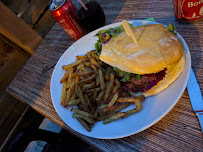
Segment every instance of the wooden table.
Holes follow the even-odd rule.
[[[58,60],[62,54],[73,42],[69,36],[62,29],[59,24],[55,24],[55,25],[44,39],[33,55],[17,75],[15,79],[9,87],[8,90],[12,95],[31,106],[32,108],[61,126],[68,131],[72,133],[101,151],[171,151],[203,151],[203,142],[202,135],[199,123],[191,107],[191,106],[187,91],[185,91],[181,98],[174,108],[162,119],[157,123],[151,127],[137,134],[120,139],[108,140],[100,140],[84,136],[74,131],[65,124],[58,116],[52,104],[50,93],[50,80],[53,69],[52,69],[42,75],[42,70],[48,63]],[[139,1],[131,0],[121,1],[105,0],[100,2],[105,12],[107,19],[107,24],[124,20],[125,19],[129,20],[134,19],[143,19],[151,17],[155,17],[156,21],[166,25],[172,23],[177,27],[177,31],[181,34],[188,44],[192,55],[192,67],[196,75],[201,88],[203,88],[203,19],[193,23],[181,23],[175,20],[173,13],[173,6],[172,1],[162,0],[147,0]]]

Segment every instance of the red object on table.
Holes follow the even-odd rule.
[[[77,17],[77,13],[76,9],[71,0],[62,0],[64,1],[55,2],[55,1],[50,5],[50,9],[52,12],[53,17],[56,19],[56,20],[63,28],[69,35],[72,39],[77,40],[83,36],[87,33],[86,31],[80,23]]]
[[[201,0],[173,0],[174,8],[174,14],[176,18],[182,21],[194,21],[199,19],[203,17],[203,1]]]

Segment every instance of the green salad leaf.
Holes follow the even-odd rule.
[[[136,79],[134,80],[138,80],[141,79],[141,75],[137,74],[130,73],[123,71],[122,71],[116,67],[115,67],[112,69],[116,72],[118,72],[116,73],[123,77],[120,81],[125,82],[130,80],[131,76],[132,76]]]
[[[176,28],[171,22],[167,27],[169,31],[175,35],[177,35],[177,33],[175,31]]]
[[[98,54],[100,54],[102,49],[102,45],[103,43],[99,40],[97,40],[97,43],[95,45],[96,50],[96,54],[100,53]]]
[[[98,55],[100,55],[102,48],[102,44],[104,44],[108,42],[111,38],[118,35],[124,31],[125,31],[122,25],[120,25],[114,28],[110,28],[106,30],[101,30],[94,36],[96,36],[100,39],[98,39],[96,44],[95,45],[96,51],[94,52]],[[132,29],[132,24],[130,24],[129,25]]]

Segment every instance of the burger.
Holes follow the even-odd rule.
[[[129,37],[125,31],[121,30],[119,34],[116,34],[115,29],[109,29],[109,32],[100,31],[99,35],[102,35],[102,39],[104,44],[96,44],[96,48],[100,47],[101,51],[99,56],[100,60],[113,67],[114,70],[120,78],[123,84],[123,89],[137,93],[142,92],[146,97],[158,94],[165,89],[172,83],[176,80],[183,70],[185,61],[183,55],[184,53],[182,44],[173,31],[172,32],[167,28],[160,24],[151,24],[131,28],[138,43],[137,46],[131,37]]]

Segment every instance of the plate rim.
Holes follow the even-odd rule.
[[[126,135],[114,137],[96,137],[89,135],[81,133],[76,130],[68,125],[63,119],[60,115],[57,109],[55,104],[54,103],[52,95],[52,90],[53,76],[55,72],[57,65],[68,50],[68,49],[74,45],[75,45],[81,41],[81,39],[85,38],[86,37],[90,34],[96,31],[98,31],[102,29],[107,29],[111,27],[111,26],[116,24],[120,24],[123,22],[116,22],[102,27],[91,32],[84,36],[74,43],[67,48],[61,56],[57,62],[57,63],[52,73],[50,84],[50,92],[52,103],[58,115],[65,124],[73,130],[78,133],[82,135],[84,135],[92,138],[99,139],[117,139],[130,136],[136,134],[149,128],[154,125],[154,124],[158,122],[170,112],[172,108],[176,105],[179,100],[184,92],[184,91],[186,88],[187,84],[189,80],[190,74],[187,74],[186,80],[178,95],[178,97],[177,95],[174,101],[176,101],[172,104],[170,106],[163,114],[158,117],[148,125],[147,125],[138,131],[134,133],[130,133]],[[182,45],[185,46],[188,51],[188,59],[189,57],[188,64],[188,73],[190,73],[191,67],[191,55],[190,50],[186,42],[181,35],[177,32],[176,31],[178,37],[186,44]],[[161,23],[149,21],[143,20],[128,20],[128,22],[133,23],[131,22],[138,21],[155,24],[161,24]],[[162,25],[166,26],[163,24],[162,24]],[[184,53],[185,55],[185,52]]]

